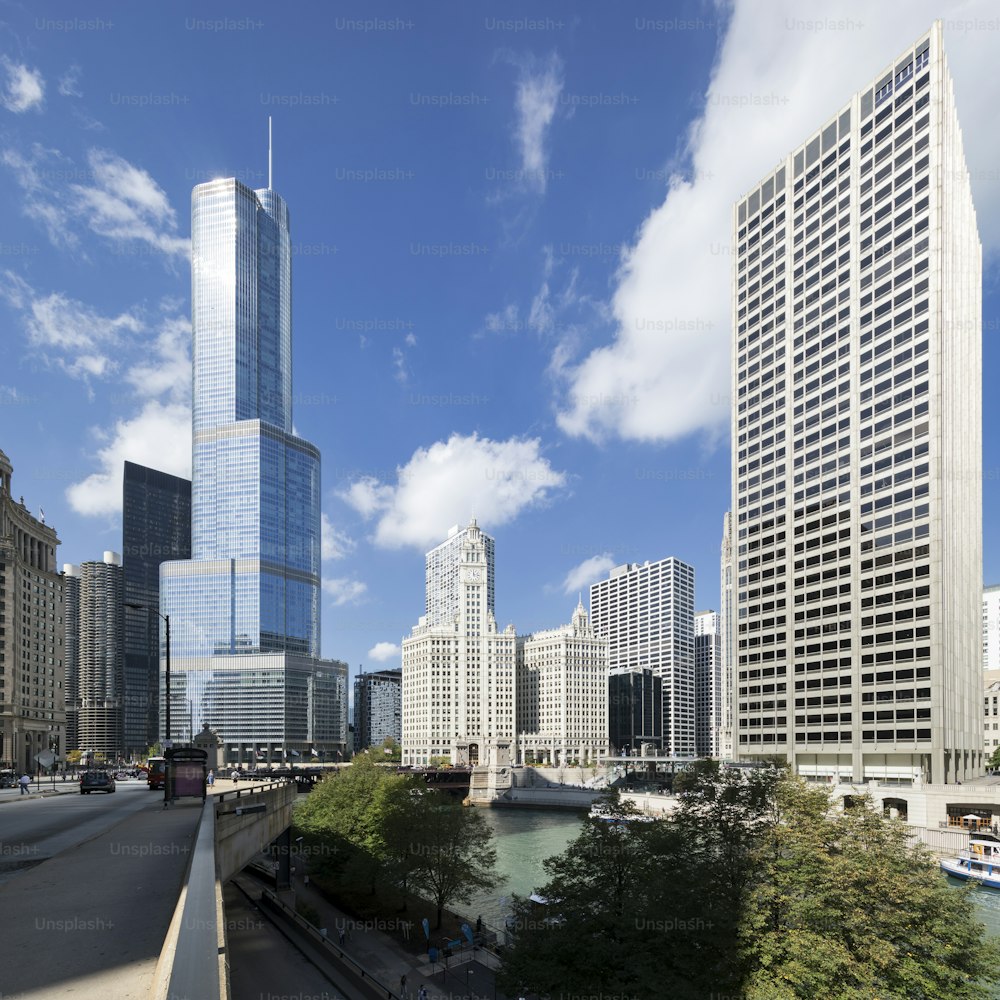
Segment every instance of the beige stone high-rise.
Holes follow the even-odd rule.
[[[510,754],[515,738],[515,694],[516,634],[512,625],[500,632],[493,615],[493,539],[484,533],[473,519],[464,531],[450,535],[459,541],[427,553],[426,603],[429,615],[423,615],[402,644],[402,763],[410,765],[428,764],[433,758],[447,758],[452,764],[485,764],[498,745]]]
[[[734,206],[732,475],[736,587],[733,703],[735,752],[742,760],[778,754],[808,779],[954,782],[982,772],[981,248],[956,107],[938,22],[815,130]]]

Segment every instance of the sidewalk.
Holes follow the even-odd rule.
[[[296,901],[306,903],[321,916],[320,928],[326,928],[328,940],[335,945],[340,945],[340,932],[344,934],[342,950],[375,978],[400,995],[401,976],[406,976],[406,997],[415,1000],[420,986],[426,986],[429,1000],[511,1000],[495,984],[495,968],[498,963],[494,955],[480,948],[466,949],[445,961],[442,956],[433,966],[425,953],[414,954],[406,950],[379,928],[389,921],[359,920],[348,916],[331,903],[312,884],[306,884],[304,875],[298,872],[292,876],[292,891]],[[414,922],[410,934],[424,938],[420,923]],[[398,920],[410,922],[404,913]]]
[[[53,785],[50,778],[42,778],[38,784],[33,780],[30,787],[31,791],[26,795],[22,794],[19,787],[0,789],[0,804],[7,802],[32,798],[48,797],[54,794],[78,793],[79,789],[78,779],[68,780],[64,782],[58,777]]]

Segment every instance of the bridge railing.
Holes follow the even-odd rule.
[[[222,911],[222,887],[217,875],[215,857],[215,813],[213,796],[203,806],[190,861],[155,972],[152,995],[157,1000],[177,1000],[199,998],[229,1000],[229,983],[225,964],[226,956],[224,921],[220,918]]]

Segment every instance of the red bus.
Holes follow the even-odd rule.
[[[166,758],[162,757],[150,757],[147,762],[147,781],[149,790],[162,790],[164,787],[166,772]]]

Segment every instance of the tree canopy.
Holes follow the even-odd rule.
[[[381,883],[424,894],[435,905],[439,927],[443,910],[450,902],[467,902],[473,893],[493,888],[498,882],[491,830],[476,809],[463,807],[456,799],[426,786],[419,777],[399,774],[378,765],[370,755],[358,755],[350,767],[322,781],[296,811],[295,822],[311,857],[314,872],[369,886],[373,894]]]
[[[625,995],[637,998],[741,996],[751,1000],[969,998],[990,996],[989,984],[1000,979],[1000,950],[976,920],[968,890],[950,887],[925,849],[908,845],[904,826],[883,818],[865,800],[843,813],[831,811],[827,793],[775,768],[725,769],[712,762],[700,762],[676,779],[680,807],[670,819],[654,823],[590,821],[566,852],[545,862],[548,881],[539,891],[547,904],[515,901],[513,943],[504,961],[500,985],[507,991]]]

